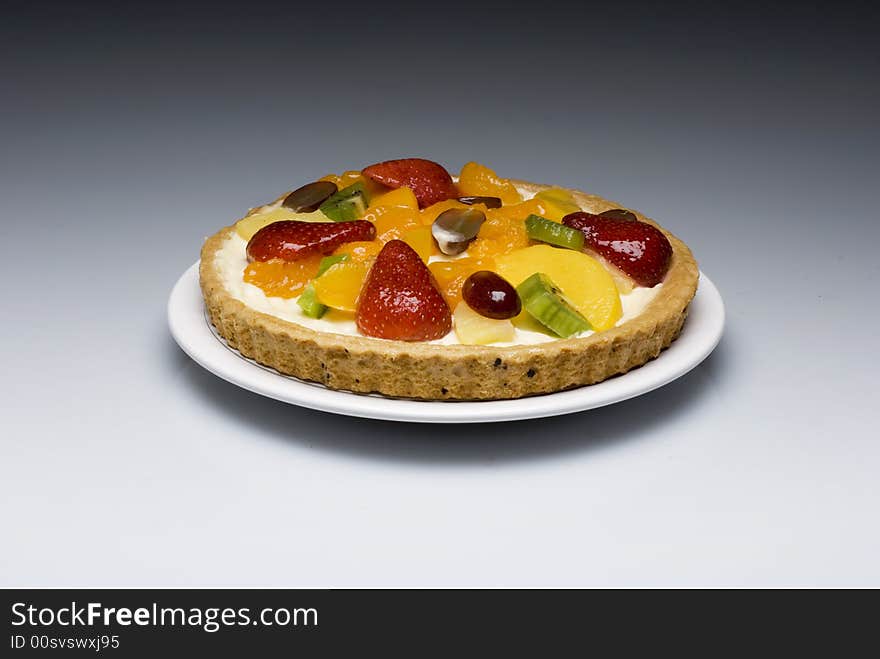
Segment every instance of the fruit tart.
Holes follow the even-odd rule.
[[[683,242],[645,216],[589,193],[502,178],[486,166],[469,161],[455,178],[438,162],[409,158],[382,162],[310,182],[251,212],[207,240],[201,252],[200,280],[208,315],[220,336],[243,355],[285,374],[340,390],[428,400],[484,400],[517,398],[589,385],[640,366],[659,355],[678,336],[697,287],[699,272],[692,254]]]

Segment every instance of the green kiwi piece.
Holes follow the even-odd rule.
[[[316,278],[324,274],[329,268],[338,263],[348,260],[349,256],[348,254],[343,254],[339,255],[333,255],[324,257],[320,262],[316,276]]]
[[[321,318],[329,308],[318,300],[313,284],[309,283],[305,288],[297,300],[297,304],[299,305],[306,316],[312,318]]]
[[[358,181],[332,195],[320,205],[319,210],[330,219],[336,222],[356,220],[363,216],[369,203],[363,181]]]
[[[546,274],[540,273],[535,273],[523,281],[516,289],[525,310],[539,322],[560,337],[567,338],[592,329],[586,318],[576,310]]]
[[[525,220],[525,226],[529,238],[553,245],[581,251],[584,245],[584,234],[580,231],[531,213]]]

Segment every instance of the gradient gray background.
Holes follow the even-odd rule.
[[[865,5],[805,5],[797,9],[703,8],[691,5],[572,9],[545,3],[530,13],[446,4],[400,12],[366,8],[294,10],[289,3],[227,10],[217,3],[127,10],[6,1],[0,28],[3,323],[2,436],[0,443],[0,585],[880,585],[880,448],[877,431],[878,219],[878,24]],[[425,427],[341,418],[288,406],[239,389],[200,369],[175,346],[166,329],[165,304],[173,283],[196,258],[203,239],[253,206],[325,173],[408,155],[433,158],[455,169],[474,158],[505,175],[587,189],[640,209],[684,238],[721,291],[728,309],[727,333],[716,352],[690,375],[636,400],[568,417],[492,426]]]

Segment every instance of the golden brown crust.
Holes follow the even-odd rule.
[[[256,311],[229,295],[214,264],[215,255],[234,228],[225,228],[207,240],[201,252],[200,280],[208,314],[219,334],[241,354],[285,374],[326,385],[330,388],[398,397],[438,400],[447,399],[472,400],[508,399],[558,391],[593,384],[642,365],[662,352],[679,335],[697,286],[699,273],[695,260],[685,244],[651,220],[636,212],[638,218],[661,228],[673,246],[672,264],[660,291],[640,315],[616,327],[584,338],[564,339],[541,344],[506,347],[451,345],[403,342],[321,332]],[[597,196],[571,191],[584,210],[598,212],[620,206]],[[549,186],[513,181],[520,188],[534,193]]]

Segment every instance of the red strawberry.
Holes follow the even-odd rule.
[[[246,251],[249,261],[268,261],[274,259],[281,259],[287,261],[295,261],[314,254],[328,254],[341,244],[356,241],[369,241],[375,238],[375,227],[371,222],[362,220],[343,222],[308,222],[287,220],[269,224],[255,233],[248,243]]]
[[[379,338],[408,341],[425,341],[442,338],[451,330],[452,320],[448,305],[436,286],[433,276],[416,252],[404,241],[392,240],[384,245],[369,273],[360,294],[356,317],[357,328],[365,335]]]
[[[424,208],[437,202],[456,197],[457,191],[450,175],[444,167],[432,161],[415,158],[391,160],[371,165],[362,170],[362,175],[392,188],[408,187],[412,189],[418,201],[420,207]]]
[[[620,219],[583,212],[576,212],[563,217],[563,224],[572,228],[580,230],[585,236],[585,246],[599,254],[621,270],[640,286],[652,287],[661,282],[667,273],[672,255],[672,248],[666,236],[654,226],[637,220]]]

